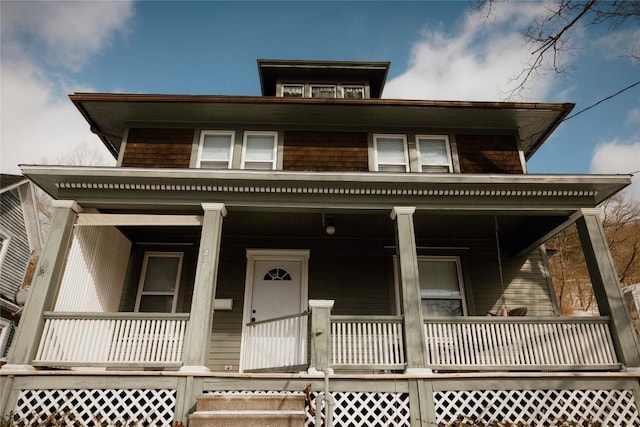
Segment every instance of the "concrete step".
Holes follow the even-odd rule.
[[[208,395],[204,394],[197,397],[196,411],[243,410],[261,410],[265,411],[270,410],[291,411],[304,410],[305,406],[305,400],[303,395]]]
[[[197,411],[189,416],[189,427],[304,427],[306,418],[304,410],[296,411],[271,411],[249,410],[240,411],[228,410],[219,410],[215,411]]]

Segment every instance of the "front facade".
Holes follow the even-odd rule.
[[[602,231],[597,205],[630,183],[629,176],[527,175],[526,162],[574,107],[570,104],[508,103],[389,100],[381,98],[389,63],[260,60],[261,97],[164,95],[74,94],[70,98],[118,161],[117,167],[75,167],[23,166],[23,173],[54,198],[55,213],[21,323],[37,326],[18,329],[3,375],[1,411],[30,426],[55,415],[108,422],[147,420],[151,425],[200,424],[206,412],[195,406],[197,395],[309,394],[308,413],[329,391],[334,398],[333,425],[453,425],[457,421],[525,423],[546,426],[563,419],[607,425],[640,425],[639,347]],[[573,223],[577,223],[601,315],[587,318],[559,317],[543,242]],[[308,414],[307,425],[319,424]]]

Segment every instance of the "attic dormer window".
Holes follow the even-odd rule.
[[[282,96],[285,97],[292,97],[299,98],[303,97],[304,86],[301,84],[285,84],[283,85],[282,86]]]
[[[364,98],[364,87],[360,85],[355,86],[351,85],[343,85],[343,98],[357,99],[361,99]]]
[[[311,85],[311,98],[336,98],[336,86],[332,85]]]

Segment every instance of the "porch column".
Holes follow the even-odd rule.
[[[576,222],[583,250],[600,314],[611,318],[611,329],[612,337],[620,362],[629,367],[640,367],[640,347],[634,329],[632,319],[626,306],[624,296],[619,283],[617,274],[602,225],[601,209],[581,209],[582,216]]]
[[[311,357],[309,371],[310,373],[323,372],[328,372],[331,367],[331,325],[330,323],[331,311],[334,305],[334,300],[309,300],[309,308],[311,311]]]
[[[209,370],[206,366],[209,352],[211,331],[213,318],[213,310],[216,291],[218,265],[223,218],[227,213],[223,203],[203,203],[204,216],[192,300],[190,316],[185,335],[185,343],[183,355],[183,365],[179,371],[194,372],[208,372]]]
[[[427,368],[425,354],[426,348],[424,336],[424,326],[422,314],[417,256],[413,215],[415,211],[415,207],[394,207],[391,213],[391,217],[396,223],[396,241],[399,271],[399,278],[402,296],[407,367],[406,373],[415,374],[424,374],[432,372]]]
[[[7,369],[32,369],[30,365],[36,353],[44,325],[43,312],[53,309],[64,271],[65,263],[72,239],[74,224],[78,213],[82,211],[81,207],[72,200],[54,200],[52,203],[53,213],[48,236],[39,260],[26,303],[23,309],[19,324],[8,358],[8,364],[2,368]]]

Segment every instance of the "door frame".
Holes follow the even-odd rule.
[[[300,297],[299,312],[301,313],[308,308],[308,262],[310,255],[310,249],[246,249],[247,265],[246,269],[244,301],[243,307],[241,347],[240,354],[240,373],[243,369],[242,363],[245,350],[245,342],[244,337],[247,326],[251,318],[255,265],[256,261],[296,261],[300,262]]]

